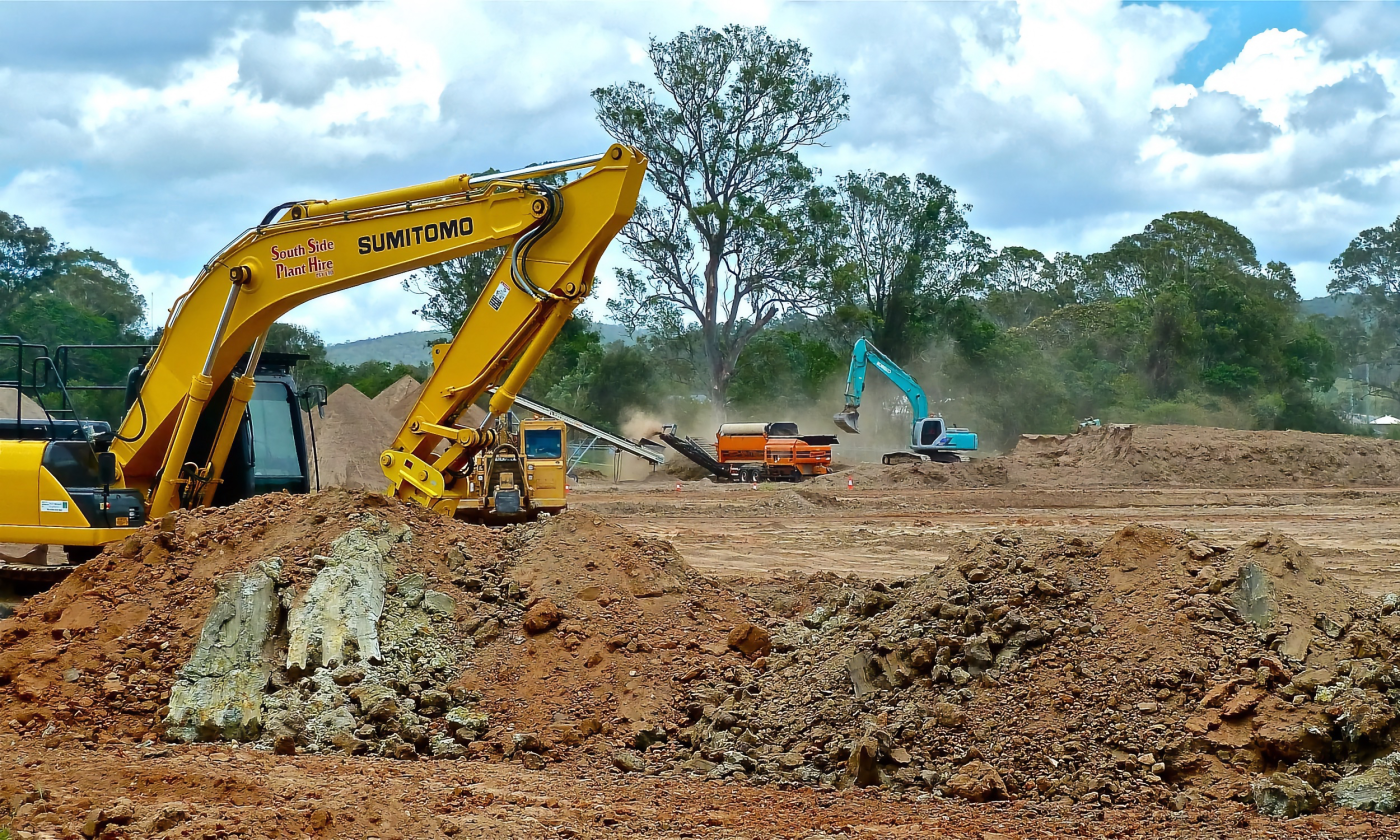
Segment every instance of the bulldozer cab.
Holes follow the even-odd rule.
[[[519,432],[522,452],[525,462],[527,482],[533,507],[541,512],[554,513],[564,509],[566,502],[565,493],[567,458],[566,427],[563,422],[550,418],[536,418],[521,421]]]

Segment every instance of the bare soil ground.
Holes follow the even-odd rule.
[[[1332,575],[1374,596],[1400,590],[1400,488],[1336,489],[1037,489],[1033,488],[952,490],[801,485],[761,484],[759,488],[684,481],[680,492],[671,484],[587,488],[570,498],[574,508],[602,513],[626,529],[669,540],[695,568],[720,576],[761,576],[774,571],[831,572],[877,579],[920,574],[947,557],[953,545],[967,535],[993,532],[1010,527],[1099,540],[1130,524],[1157,524],[1194,533],[1223,544],[1236,545],[1267,531],[1286,534],[1310,549]]]
[[[1029,441],[1008,456],[961,465],[865,466],[815,481],[747,487],[668,478],[619,486],[589,481],[571,495],[569,516],[529,536],[431,523],[417,512],[374,506],[374,516],[414,528],[413,548],[431,585],[457,598],[459,625],[495,615],[502,636],[482,642],[463,687],[491,714],[493,729],[453,761],[333,753],[285,755],[231,743],[171,744],[160,739],[159,708],[199,632],[219,574],[267,554],[311,559],[337,536],[326,526],[362,509],[346,497],[193,517],[165,538],[153,533],[0,625],[0,823],[29,838],[105,837],[484,837],[792,838],[1317,837],[1400,837],[1397,818],[1336,808],[1289,821],[1263,817],[1240,787],[1279,761],[1250,747],[1248,730],[1324,710],[1317,702],[1290,708],[1271,699],[1286,691],[1224,618],[1194,613],[1186,573],[1167,570],[1199,542],[1220,557],[1298,557],[1327,588],[1326,607],[1380,620],[1372,598],[1400,590],[1400,450],[1385,441],[1166,428]],[[831,674],[850,691],[843,664],[850,651],[897,655],[910,622],[932,621],[949,585],[988,571],[992,588],[1026,569],[995,559],[1002,544],[1049,558],[1047,615],[1091,609],[1110,630],[1035,653],[961,702],[937,676],[888,695],[889,707],[855,703],[850,721],[829,716]],[[1006,776],[1006,795],[980,804],[947,794],[948,778],[853,787],[799,775],[827,753],[803,729],[842,728],[869,741],[883,781],[908,761],[879,743],[885,730],[930,768],[989,763]],[[1204,741],[1148,750],[1172,767],[1155,783],[1142,767],[1093,769],[1092,743],[1079,755],[1085,767],[1123,786],[1090,787],[1036,766],[1063,746],[1062,718],[1088,742],[1097,728],[1184,734],[1202,717],[1217,716]],[[747,767],[707,778],[703,737],[745,726],[804,765],[768,777]],[[453,545],[521,586],[517,602],[476,603],[481,571],[446,560]],[[599,734],[542,745],[536,765],[509,752],[518,732],[573,731],[584,718],[602,723]],[[952,699],[972,721],[948,731],[900,727],[907,714]],[[1207,675],[1193,685],[1148,686],[1158,647]],[[750,620],[773,631],[774,654],[745,656],[725,643],[725,632]],[[1269,693],[1259,707],[1221,725],[1208,688],[1228,683],[1225,705],[1240,704],[1256,673]],[[520,630],[526,610],[544,598],[562,606],[561,624],[540,636]],[[647,761],[624,773],[616,756],[664,729],[671,741],[639,752]],[[800,619],[838,596],[835,623],[803,636]],[[1348,750],[1337,736],[1335,775],[1375,757]],[[1068,579],[1089,587],[1090,597],[1055,607]],[[1024,731],[999,732],[1002,713],[1025,715]],[[728,690],[743,702],[705,705],[703,692]],[[316,566],[295,566],[283,575],[295,588]],[[805,683],[819,724],[801,723]]]

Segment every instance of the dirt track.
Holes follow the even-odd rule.
[[[2,766],[0,790],[43,789],[51,794],[53,825],[78,823],[91,805],[125,797],[135,802],[179,802],[190,817],[166,836],[206,838],[338,837],[407,840],[430,837],[487,838],[693,838],[817,840],[947,838],[959,840],[1048,840],[1064,837],[1230,838],[1385,837],[1395,824],[1388,818],[1356,813],[1320,815],[1287,822],[1267,820],[1246,806],[1223,802],[1208,812],[1037,806],[1003,802],[974,806],[942,799],[903,803],[871,791],[828,792],[758,788],[740,783],[624,778],[568,768],[523,772],[519,765],[409,764],[382,759],[284,758],[235,750],[194,748],[173,757],[151,757],[154,751],[112,746],[98,751],[41,750],[14,754]],[[35,839],[75,835],[38,828]]]
[[[1400,589],[1400,489],[1319,489],[1315,490],[1203,489],[988,490],[854,489],[792,485],[729,486],[687,481],[678,492],[672,482],[586,488],[572,497],[574,507],[595,511],[632,530],[671,541],[689,564],[715,575],[760,576],[773,570],[824,571],[880,578],[919,574],[948,555],[949,547],[967,534],[993,531],[1010,526],[1072,536],[1101,538],[1128,524],[1150,523],[1193,532],[1222,544],[1235,545],[1266,532],[1281,532],[1309,548],[1337,578],[1376,596]]]

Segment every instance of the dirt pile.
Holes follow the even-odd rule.
[[[422,390],[423,385],[411,376],[405,375],[374,397],[372,402],[382,415],[387,418],[398,427],[401,427],[409,412]]]
[[[1113,426],[1086,429],[1074,435],[1024,435],[1013,451],[1004,457],[1011,483],[1036,486],[1116,486],[1157,485],[1248,488],[1255,487],[1387,486],[1400,484],[1400,441],[1301,432],[1251,431],[1179,426]]]
[[[327,399],[324,418],[317,417],[308,421],[314,424],[317,466],[321,487],[339,487],[382,490],[387,484],[379,465],[379,458],[398,433],[399,425],[369,398],[348,383],[337,390]]]
[[[267,496],[225,509],[173,515],[95,560],[0,624],[0,720],[53,746],[109,741],[246,741],[282,753],[373,754],[397,758],[510,758],[540,765],[579,749],[607,757],[613,743],[632,746],[666,740],[677,731],[672,712],[677,688],[738,658],[726,643],[731,632],[762,610],[713,586],[687,568],[665,543],[636,537],[590,516],[573,514],[500,532],[447,520],[377,496],[333,491],[309,497]]]
[[[884,488],[972,489],[1011,486],[1060,489],[1114,487],[1300,488],[1390,486],[1400,484],[1400,441],[1318,433],[1232,430],[1203,427],[1119,425],[1085,429],[1070,435],[1023,435],[1011,453],[953,464],[928,462],[889,466],[863,463],[815,480],[816,485],[844,487],[849,477],[857,489]]]
[[[954,464],[948,464],[931,461],[897,465],[859,464],[810,481],[815,486],[845,488],[849,480],[856,489],[889,488],[967,489],[1005,486],[1009,482],[1008,467],[1003,458],[980,458]]]
[[[0,625],[0,720],[19,722],[22,731],[35,736],[52,727],[51,736],[81,740],[143,739],[160,733],[175,678],[189,662],[223,584],[254,569],[277,567],[276,584],[283,589],[307,588],[336,539],[371,515],[386,532],[409,528],[418,540],[413,547],[423,557],[437,557],[463,543],[477,556],[492,557],[499,543],[492,531],[462,525],[376,495],[334,490],[310,496],[267,495],[226,508],[176,512],[105,551],[51,590],[32,598]]]
[[[13,387],[0,387],[0,419],[14,419],[21,412],[24,419],[44,419],[48,415],[39,404]]]
[[[686,699],[692,725],[683,730],[672,759],[688,770],[710,776],[835,785],[880,785],[916,793],[922,790],[979,801],[1010,798],[1087,803],[1160,803],[1182,808],[1190,800],[1252,799],[1271,814],[1315,809],[1328,802],[1385,811],[1400,807],[1400,759],[1387,758],[1400,742],[1397,720],[1400,598],[1376,602],[1331,582],[1295,542],[1271,534],[1233,551],[1164,528],[1127,528],[1097,548],[1080,539],[1030,541],[1012,533],[969,541],[938,571],[910,581],[839,586],[811,613],[772,630],[774,653],[751,669],[696,683]]]

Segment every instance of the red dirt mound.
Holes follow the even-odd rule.
[[[303,584],[313,571],[312,557],[327,553],[333,540],[367,513],[392,524],[414,529],[416,560],[444,579],[452,575],[439,558],[461,542],[473,546],[475,555],[493,559],[500,543],[495,532],[458,523],[379,495],[333,490],[308,496],[270,495],[226,507],[174,513],[109,549],[49,591],[33,597],[0,625],[0,721],[18,721],[23,732],[38,733],[53,723],[65,728],[64,736],[80,740],[141,739],[157,731],[176,673],[189,658],[215,596],[215,579],[246,569],[273,555],[288,560],[284,573],[289,584]]]

